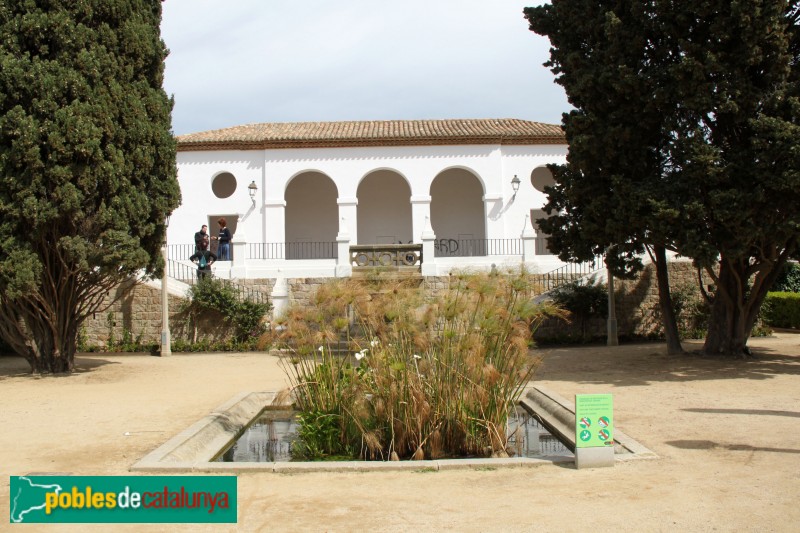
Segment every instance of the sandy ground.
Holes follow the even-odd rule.
[[[779,333],[772,337],[751,340],[756,357],[747,361],[685,356],[668,358],[662,344],[636,344],[615,348],[589,347],[542,350],[544,362],[536,381],[570,399],[575,393],[614,393],[615,425],[659,455],[661,459],[618,464],[613,468],[576,470],[573,466],[548,465],[534,468],[473,471],[368,473],[244,474],[238,478],[238,525],[124,525],[113,529],[125,531],[668,531],[800,531],[800,333]],[[176,355],[170,358],[104,354],[78,357],[76,374],[66,377],[30,377],[24,360],[0,356],[0,530],[105,531],[108,525],[9,525],[9,476],[31,473],[70,473],[78,475],[126,475],[134,462],[242,390],[275,390],[285,385],[284,376],[274,357],[263,354]]]

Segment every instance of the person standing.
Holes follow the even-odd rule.
[[[211,265],[217,260],[217,256],[208,249],[209,243],[209,237],[206,235],[201,238],[198,246],[198,250],[188,259],[198,265],[197,274],[199,280],[201,280],[211,276]]]
[[[200,244],[204,237],[208,238],[208,232],[207,234],[208,226],[204,224],[201,227],[200,231],[196,232],[194,236],[195,244],[195,251],[200,251]]]
[[[227,227],[226,219],[222,218],[218,219],[219,230],[217,238],[218,242],[218,255],[220,260],[230,260],[230,244],[232,237],[230,231]]]

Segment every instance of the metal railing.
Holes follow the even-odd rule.
[[[195,244],[168,244],[168,254],[171,259],[187,261],[194,254],[197,249]],[[212,241],[210,249],[215,255],[218,255],[218,245],[216,241]],[[232,260],[233,254],[233,246],[229,246],[229,250],[230,260]]]
[[[197,268],[193,267],[172,259],[167,259],[167,276],[190,285],[194,285],[198,281]],[[234,282],[230,280],[214,277],[236,292],[240,301],[248,300],[259,303],[269,303],[268,295],[257,290]]]
[[[523,239],[449,239],[442,238],[434,241],[434,257],[476,257],[496,255],[523,255]]]
[[[196,249],[195,244],[168,244],[167,246],[169,258],[177,261],[184,260],[189,260],[189,257],[195,253]]]
[[[251,259],[276,259],[297,260],[320,259],[336,259],[338,254],[337,242],[324,242],[252,243],[248,244],[248,257]]]
[[[541,294],[549,292],[559,287],[599,271],[605,268],[604,260],[604,256],[597,256],[591,261],[580,263],[568,263],[563,266],[548,272],[541,274],[533,274],[534,282],[537,294]]]

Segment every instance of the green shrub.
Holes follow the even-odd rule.
[[[533,304],[529,296],[530,285],[526,273],[511,275],[463,275],[451,277],[450,289],[436,301],[425,301],[420,289],[397,283],[378,284],[369,294],[364,284],[347,280],[335,280],[320,286],[310,306],[289,308],[283,321],[271,329],[276,335],[271,341],[290,350],[293,355],[282,360],[300,415],[298,449],[309,458],[323,458],[342,454],[369,459],[410,458],[417,459],[453,456],[505,454],[507,437],[505,431],[507,418],[539,362],[528,353],[532,332],[546,317],[559,313],[551,304]]]
[[[771,292],[789,292],[800,293],[800,264],[795,262],[791,262],[784,265],[780,274],[771,288]]]
[[[588,325],[591,318],[603,318],[608,316],[608,291],[606,285],[592,281],[577,280],[557,288],[551,292],[553,302],[558,306],[571,313],[572,316],[578,320],[581,328],[581,335],[585,341],[589,336]]]
[[[685,284],[671,287],[670,296],[674,312],[679,335],[681,339],[697,339],[702,338],[706,335],[710,313],[710,306],[702,296],[697,284]],[[658,311],[658,316],[661,317],[660,306],[656,301],[655,306]]]
[[[197,317],[205,310],[215,310],[222,315],[226,323],[233,328],[234,341],[239,343],[251,339],[255,339],[264,332],[264,318],[271,307],[270,303],[255,302],[245,297],[231,284],[224,280],[213,278],[203,278],[190,288],[188,292],[189,299],[182,305],[181,312],[196,321]]]
[[[244,352],[258,350],[256,337],[242,341],[238,341],[234,339],[222,341],[209,341],[204,339],[194,342],[183,339],[173,339],[171,345],[172,352],[185,352],[189,353],[208,352]]]
[[[763,314],[766,322],[772,327],[791,328],[800,328],[800,293],[794,292],[768,292],[765,302]]]

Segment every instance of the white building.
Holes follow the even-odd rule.
[[[219,261],[214,268],[218,277],[253,278],[347,276],[356,264],[413,264],[425,275],[444,275],[454,266],[485,268],[524,263],[541,273],[562,266],[547,250],[542,235],[537,236],[531,220],[541,217],[545,200],[544,187],[553,181],[546,165],[566,161],[567,144],[560,126],[512,119],[484,120],[442,120],[255,124],[178,136],[178,177],[184,202],[172,215],[168,229],[170,258],[184,262],[194,250],[193,234],[205,223],[211,235],[217,234],[217,219],[224,216],[233,235],[232,261]],[[364,250],[357,245],[387,245]],[[397,248],[398,243],[418,245]]]

